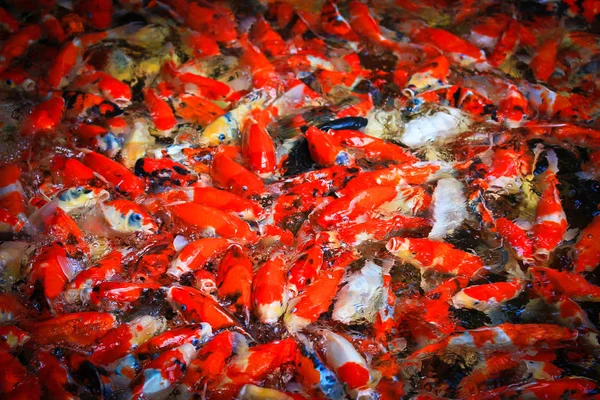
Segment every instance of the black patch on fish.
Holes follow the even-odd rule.
[[[136,162],[134,168],[134,174],[141,177],[148,175],[144,169],[145,158],[139,158]]]
[[[261,344],[283,339],[287,335],[287,331],[282,322],[278,322],[275,324],[269,325],[260,323],[254,315],[251,315],[250,321],[246,327],[246,331],[250,336],[256,340],[257,344]]]
[[[134,174],[141,177],[150,178],[151,184],[152,192],[157,193],[164,191],[167,184],[172,185],[181,186],[184,184],[184,180],[177,179],[172,175],[179,174],[184,176],[191,174],[188,170],[181,166],[176,165],[171,168],[156,169],[152,171],[147,171],[144,166],[145,162],[145,158],[141,158],[136,161],[134,168]]]
[[[494,324],[497,324],[505,322],[516,324],[525,323],[522,317],[522,314],[530,298],[526,290],[517,297],[504,303],[497,313],[495,313],[495,317]]]
[[[294,14],[287,25],[280,31],[279,32],[283,40],[286,40],[291,39],[292,35],[293,28],[299,20],[299,16],[295,13]]]
[[[571,77],[571,78],[575,77],[576,78],[583,75],[593,74],[597,74],[600,70],[600,59],[598,60],[593,60],[577,68],[576,70]]]
[[[143,15],[136,13],[132,12],[128,12],[123,14],[116,13],[114,19],[114,25],[116,26],[125,25],[130,23],[134,23],[136,22],[145,25],[149,24],[147,20]]]
[[[77,97],[82,94],[79,92],[63,92],[62,96],[65,102],[65,108],[68,110],[74,107],[75,104],[77,100]]]
[[[164,146],[172,145],[174,142],[174,138],[172,137],[167,137],[157,136],[159,137],[155,137],[155,141],[157,144],[166,145]]]
[[[534,175],[539,175],[546,171],[549,165],[547,160],[546,157],[539,157],[534,170]]]
[[[243,55],[243,49],[238,47],[228,47],[220,45],[220,47],[219,45],[220,51],[223,56],[230,56],[234,57],[239,58]]]
[[[380,26],[386,28],[387,30],[392,31],[395,33],[397,39],[399,40],[405,37],[403,33],[396,31],[396,24],[398,23],[397,19],[397,15],[389,16],[391,15],[383,15],[380,20],[379,23]]]
[[[194,272],[186,272],[188,273],[184,273],[180,278],[180,282],[179,282],[181,286],[187,286],[191,287],[195,286],[193,284],[195,280],[193,273]]]
[[[34,289],[29,299],[29,303],[36,311],[41,312],[48,308],[48,303],[46,299],[45,294],[43,283],[37,279],[34,284]]]
[[[396,262],[394,266],[390,269],[390,275],[392,279],[392,287],[397,286],[398,283],[402,283],[409,287],[420,288],[421,278],[421,274],[419,269],[407,263],[402,263]],[[405,289],[404,288],[394,294],[398,296],[402,295],[402,293]]]
[[[569,255],[569,249],[565,248],[558,248],[553,251],[549,265],[549,267],[560,271],[565,270],[572,270],[572,263],[571,259]]]
[[[458,249],[463,251],[472,253],[474,249],[481,248],[483,244],[482,241],[481,233],[470,227],[464,224],[463,226],[456,228],[451,234],[446,237],[446,241],[451,244]]]
[[[560,176],[562,184],[558,186],[564,211],[570,228],[575,228],[582,229],[590,223],[595,216],[599,214],[598,207],[600,203],[600,182],[592,180],[583,180],[574,175],[572,175],[567,178]]]
[[[178,359],[175,359],[173,360],[174,364],[178,365],[180,369],[183,373],[185,373],[187,369],[187,365],[185,363]]]
[[[462,92],[462,88],[460,86],[455,92],[453,95],[453,101],[452,106],[460,108],[460,100]]]
[[[592,271],[586,272],[583,273],[583,275],[587,281],[594,285],[599,286],[600,286],[600,268],[597,268]]]
[[[281,226],[284,230],[290,231],[295,235],[302,226],[304,222],[307,218],[307,213],[296,213],[289,216],[282,221]]]
[[[494,283],[501,282],[506,282],[508,278],[504,275],[496,274],[489,274],[485,276],[476,280],[472,280],[470,284],[471,285],[477,285]]]
[[[577,302],[580,306],[586,313],[591,323],[596,327],[600,326],[600,303],[596,302]]]
[[[533,72],[532,68],[527,63],[520,61],[519,61],[515,64],[515,68],[518,73],[525,79],[530,82],[535,82],[537,81]]]
[[[589,32],[598,35],[600,35],[600,14],[597,14],[594,19],[592,23],[590,25]]]
[[[400,94],[397,86],[391,82],[385,85],[385,88],[389,90],[383,91],[379,88],[373,85],[371,81],[367,80],[363,80],[354,87],[353,92],[356,93],[366,94],[370,94],[375,107],[379,107],[383,105],[389,97],[393,97]]]
[[[256,15],[263,10],[264,7],[256,0],[247,0],[243,1],[238,1],[230,3],[232,10],[236,14],[237,19],[241,20],[247,17]]]
[[[320,130],[359,130],[367,126],[368,122],[368,118],[358,117],[344,117],[324,123],[318,126]]]
[[[92,66],[97,70],[101,71],[105,69],[109,62],[109,56],[110,52],[106,51],[106,47],[100,46],[98,47],[94,47],[85,52],[84,57],[87,63]]]
[[[0,232],[0,242],[2,242],[18,240],[18,236],[15,234],[11,232]]]
[[[579,86],[575,87],[570,91],[573,93],[582,95],[586,95],[588,91],[583,88]]]
[[[76,382],[80,383],[87,390],[84,393],[78,394],[81,399],[89,399],[101,397],[105,399],[116,399],[116,394],[108,387],[104,387],[101,376],[108,376],[108,374],[102,367],[98,367],[86,360],[80,366],[77,370],[72,371],[72,376]]]
[[[420,388],[429,391],[435,391],[437,385],[443,383],[450,387],[454,391],[463,379],[470,374],[473,368],[463,357],[457,354],[448,354],[443,357],[441,356],[434,356],[426,362],[423,362],[423,367],[420,374],[426,377],[436,377],[437,383],[435,384],[428,379],[424,385]]]
[[[283,164],[284,176],[293,176],[310,171],[314,170],[318,167],[311,158],[309,149],[308,142],[305,138],[301,138],[295,143],[290,152],[288,157]]]
[[[329,121],[334,118],[334,113],[330,107],[320,107],[318,108],[311,109],[302,113],[301,116],[303,120],[308,122],[310,126],[311,125],[317,125],[320,123],[325,123]]]
[[[101,106],[92,106],[90,109],[91,113],[95,115],[101,116],[104,118],[111,118],[119,116],[124,114],[124,111],[114,103],[107,101],[105,101],[100,104],[103,105],[107,105],[107,104],[111,106],[112,110],[104,112],[101,112],[100,107]]]
[[[143,103],[144,101],[144,97],[142,91],[145,87],[145,83],[143,79],[138,79],[134,84],[130,84],[132,96],[132,102],[138,102]]]
[[[51,354],[55,357],[60,359],[60,358],[64,357],[65,349],[61,347],[55,347],[51,352]]]
[[[497,106],[496,106],[492,104],[488,104],[483,107],[483,110],[482,115],[489,115],[492,120],[497,122],[498,120],[497,112],[498,110]]]
[[[511,2],[516,11],[520,16],[522,20],[530,20],[534,18],[534,17],[549,16],[561,14],[562,15],[566,9],[566,6],[560,6],[556,5],[553,7],[548,7],[549,3],[531,0],[529,1],[517,1]]]
[[[580,348],[578,349],[564,348],[566,349],[556,349],[556,359],[553,364],[562,369],[564,376],[576,376],[591,379],[595,382],[600,381],[600,362],[592,353]],[[573,361],[573,354],[580,356],[582,360]],[[589,393],[590,395],[595,393]]]
[[[484,193],[485,203],[492,212],[495,218],[499,218],[504,217],[510,220],[513,220],[519,217],[519,205],[523,200],[523,195],[520,193],[516,193],[504,196],[497,196],[490,193]]]
[[[558,159],[558,168],[559,170],[558,175],[567,175],[575,173],[581,170],[582,163],[584,160],[581,155],[583,152],[576,152],[568,150],[562,147],[553,147]]]
[[[373,96],[373,92],[377,90],[369,80],[361,80],[358,84],[354,86],[352,92],[362,94],[372,94]]]
[[[175,165],[174,167],[173,165],[173,170],[178,173],[182,175],[188,175],[189,173],[190,172],[186,169],[180,166]]]
[[[267,195],[263,196],[258,196],[257,198],[253,199],[258,202],[262,208],[267,209],[269,209],[274,203],[277,197],[276,197],[272,195]]]
[[[475,329],[492,323],[488,316],[484,313],[480,311],[471,309],[463,308],[454,308],[452,305],[449,310],[453,313],[455,322],[459,325],[465,329]]]
[[[313,89],[315,88],[311,85],[316,82],[316,76],[312,73],[308,75],[299,79],[310,88]]]
[[[390,51],[386,51],[379,54],[375,54],[372,52],[362,52],[358,53],[359,58],[361,66],[366,69],[377,71],[383,71],[390,72],[394,71],[398,62],[398,58]]]
[[[317,37],[312,30],[308,29],[302,34],[302,38],[305,40],[307,40],[316,39]]]
[[[577,7],[576,13],[579,15],[578,16],[583,14],[585,10],[583,4],[584,0],[576,0],[572,2],[572,6],[573,5]],[[567,12],[569,8],[568,4],[565,4],[568,2],[561,2],[559,9],[562,15]]]

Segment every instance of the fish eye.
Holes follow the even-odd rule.
[[[136,213],[132,213],[129,217],[127,221],[128,221],[128,223],[134,226],[139,226],[137,225],[141,224],[142,217],[140,214]]]
[[[220,133],[218,137],[219,141],[224,141],[226,137],[226,135],[222,133],[221,135]]]

